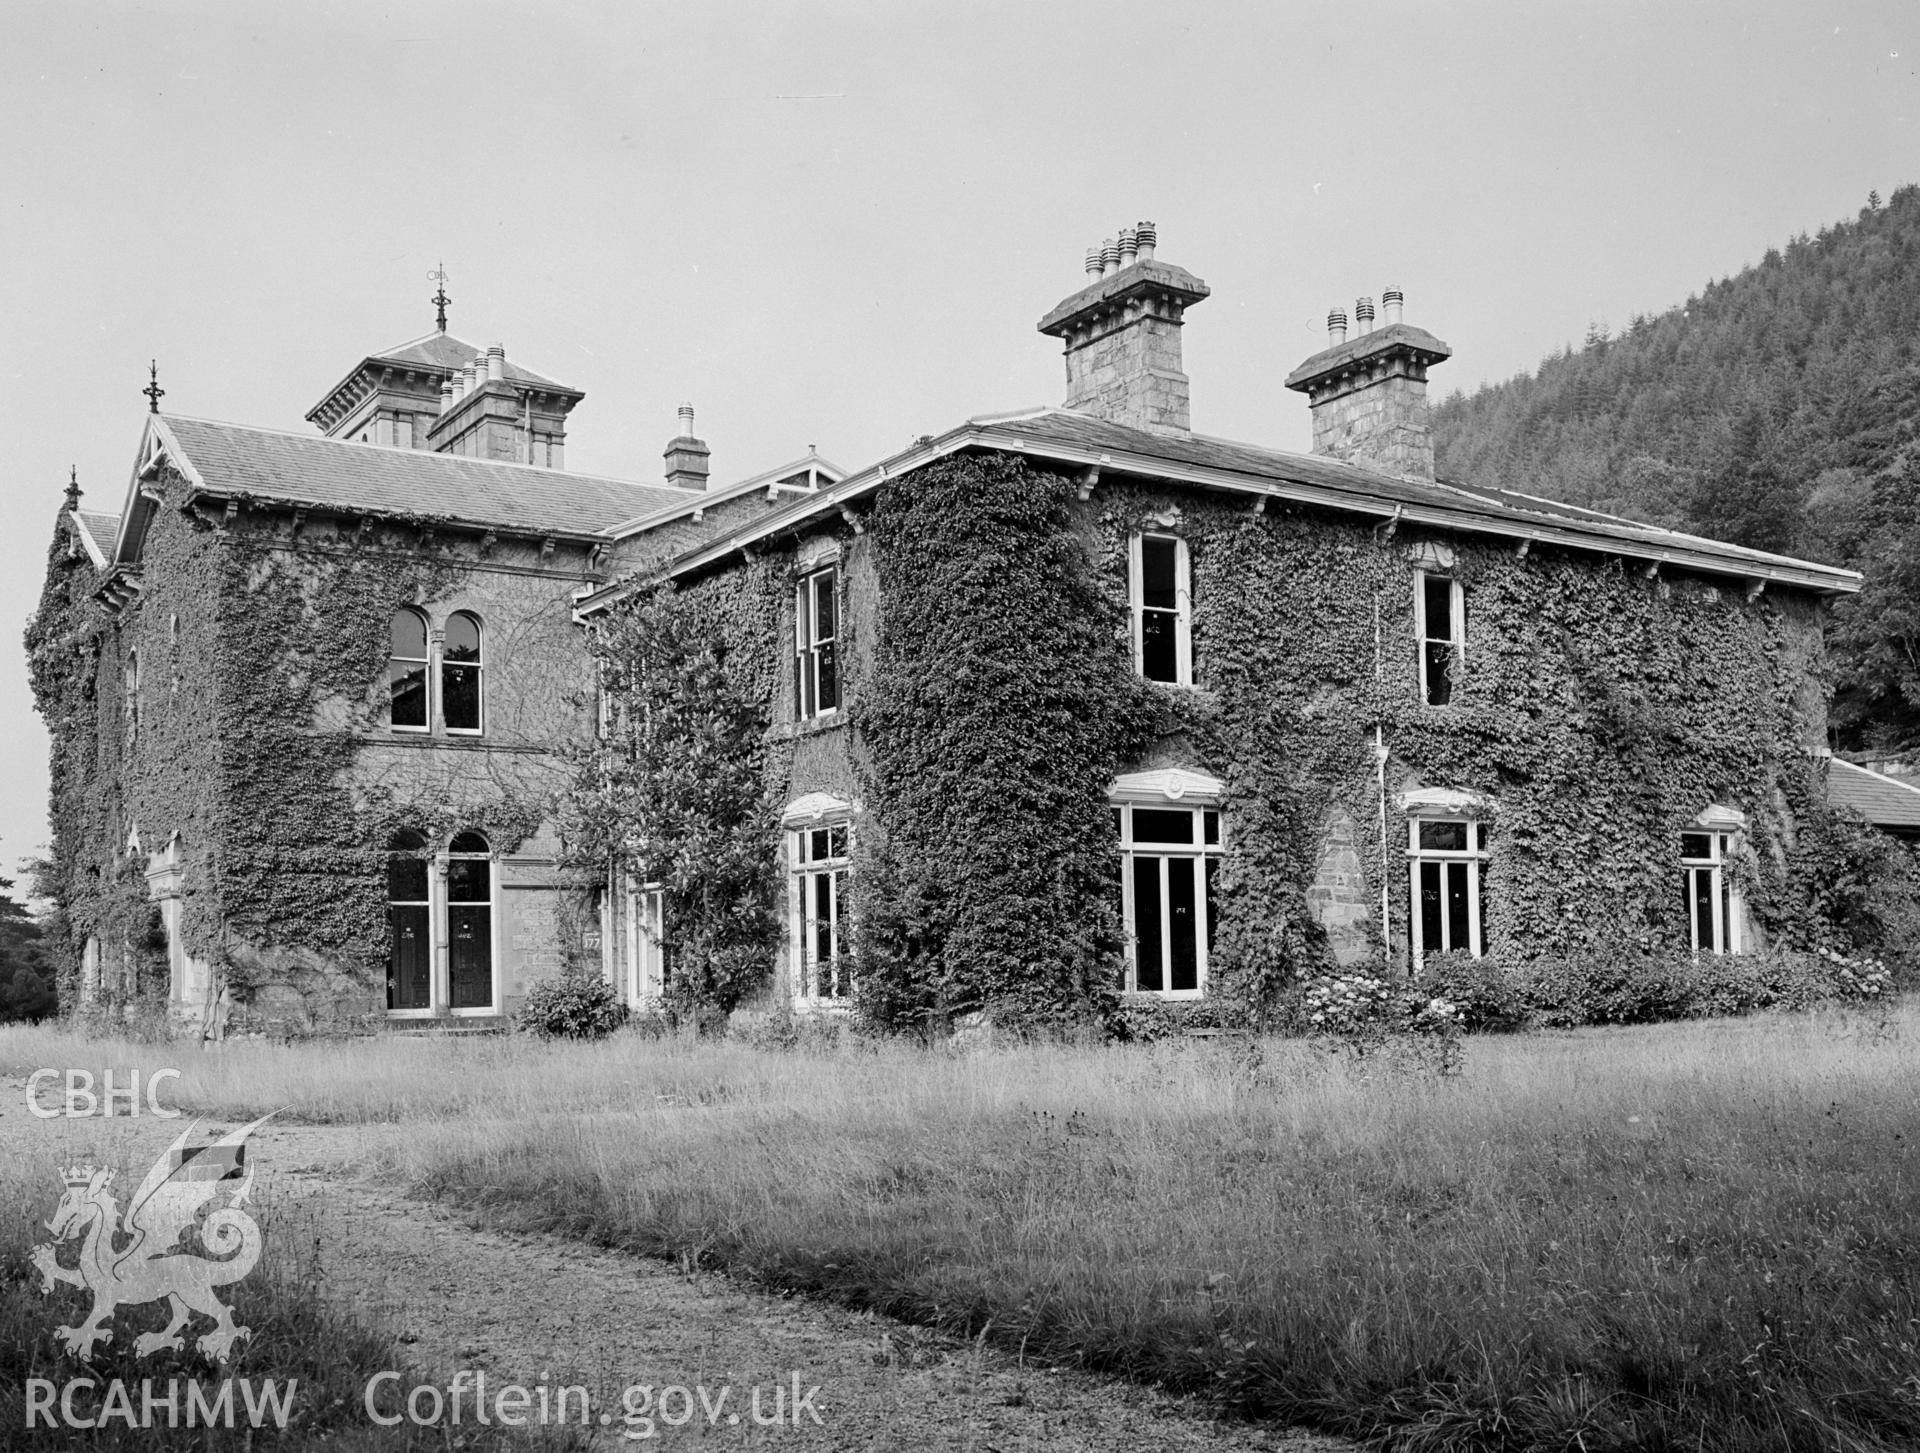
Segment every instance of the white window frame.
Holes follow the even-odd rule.
[[[844,615],[838,559],[830,557],[809,565],[797,581],[795,595],[795,718],[802,722],[829,718],[839,711],[845,695],[845,663],[840,647],[844,637]],[[834,703],[830,706],[819,706],[819,661],[823,645],[832,653],[834,681]],[[833,609],[833,633],[826,638],[819,637],[816,604],[818,583],[824,579]]]
[[[445,645],[445,624],[438,630],[429,632],[429,649],[433,659],[432,675],[435,687],[429,713],[430,722],[434,710],[439,710],[442,730],[449,736],[480,736],[485,734],[486,718],[486,675],[485,666],[487,627],[482,615],[470,609],[462,608],[448,613],[445,623],[450,624],[455,616],[463,615],[473,622],[479,644],[476,659],[470,662],[448,660]],[[451,668],[472,669],[479,724],[471,727],[454,727],[445,720],[446,688],[446,672]]]
[[[850,882],[853,831],[850,814],[840,813],[801,823],[788,820],[786,846],[788,871],[789,939],[793,1000],[798,1009],[842,1009],[851,1007],[853,990],[850,959],[851,915],[847,889]],[[818,892],[816,881],[826,878],[830,897],[828,993],[818,992],[821,979],[814,907]],[[828,850],[824,857],[811,856],[811,834],[827,834]],[[842,850],[837,854],[831,849],[833,833],[842,833]]]
[[[625,998],[630,1008],[641,1009],[657,1004],[665,995],[669,969],[664,933],[664,896],[660,885],[638,883],[630,874],[624,877],[623,911],[625,934]]]
[[[1698,824],[1683,830],[1679,861],[1681,867],[1685,911],[1691,951],[1696,957],[1702,953],[1725,954],[1744,951],[1744,907],[1728,869],[1736,829],[1717,825]],[[1697,909],[1699,883],[1704,876],[1712,909],[1711,942],[1702,944]],[[1703,837],[1709,842],[1706,856],[1687,854],[1686,838]]]
[[[1408,816],[1407,848],[1409,896],[1408,933],[1413,970],[1417,975],[1427,953],[1421,887],[1422,866],[1431,863],[1440,865],[1442,906],[1439,934],[1442,947],[1435,952],[1469,952],[1474,958],[1485,956],[1483,909],[1485,867],[1490,856],[1487,823],[1481,818],[1454,812],[1416,811]],[[1445,910],[1449,864],[1466,864],[1468,907],[1468,942],[1465,946],[1450,943],[1450,920]],[[1419,834],[1423,824],[1465,825],[1465,849],[1422,847]]]
[[[1170,541],[1174,547],[1175,583],[1175,661],[1176,679],[1163,685],[1190,686],[1194,684],[1192,653],[1192,601],[1190,549],[1184,537],[1166,530],[1136,532],[1130,539],[1128,580],[1134,674],[1145,677],[1144,646],[1144,617],[1148,609],[1144,601],[1144,542],[1148,539]]]
[[[435,680],[437,673],[434,645],[434,634],[431,618],[423,611],[411,606],[395,606],[389,617],[389,652],[382,678],[385,695],[389,731],[400,734],[422,735],[431,734],[436,706]],[[421,725],[399,724],[392,721],[392,668],[396,662],[420,665],[423,677],[422,687],[425,700],[425,720]],[[391,643],[391,619],[403,611],[413,616],[422,624],[426,652],[419,658],[394,655]]]
[[[1438,710],[1457,702],[1464,682],[1466,662],[1466,624],[1464,592],[1461,582],[1454,576],[1442,572],[1421,570],[1415,572],[1414,612],[1419,686],[1422,704]],[[1428,671],[1428,644],[1446,639],[1451,649],[1451,662],[1449,700],[1445,704],[1432,702]],[[1429,637],[1427,625],[1427,586],[1430,581],[1445,581],[1450,587],[1450,637]]]
[[[1117,779],[1108,794],[1116,819],[1122,919],[1125,929],[1123,992],[1168,1000],[1196,1000],[1206,996],[1210,976],[1211,918],[1207,865],[1224,857],[1226,823],[1219,807],[1225,784],[1206,774],[1175,768],[1128,774]],[[1194,988],[1178,990],[1164,987],[1164,982],[1172,960],[1172,916],[1167,912],[1170,858],[1181,858],[1195,862],[1196,978]],[[1148,863],[1159,874],[1161,913],[1160,963],[1163,965],[1163,988],[1146,990],[1139,987],[1135,879]],[[1134,835],[1134,810],[1189,812],[1193,815],[1190,844],[1141,842]],[[1207,842],[1207,818],[1211,816],[1214,824],[1214,841]]]

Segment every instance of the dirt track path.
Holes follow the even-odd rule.
[[[444,1386],[459,1369],[485,1375],[488,1387],[583,1384],[614,1421],[597,1439],[608,1446],[774,1447],[801,1450],[1182,1450],[1284,1449],[1294,1453],[1337,1453],[1351,1444],[1299,1432],[1213,1422],[1187,1405],[1129,1384],[1028,1365],[994,1349],[954,1343],[914,1328],[808,1301],[783,1299],[710,1275],[689,1276],[663,1262],[597,1250],[558,1237],[475,1230],[446,1209],[361,1178],[350,1164],[379,1136],[405,1133],[401,1127],[269,1126],[255,1135],[256,1194],[271,1236],[297,1235],[318,1255],[322,1293],[358,1320],[393,1334],[403,1393],[418,1382]],[[15,1083],[0,1089],[0,1148],[11,1156],[95,1157],[134,1177],[184,1128],[181,1120],[35,1120]],[[732,1389],[712,1422],[695,1395],[674,1394],[655,1411],[693,1413],[683,1427],[654,1422],[651,1444],[621,1439],[620,1394],[631,1386],[706,1388],[710,1408],[723,1386]],[[798,1427],[755,1427],[749,1397],[758,1386],[766,1415],[776,1383],[791,1392],[796,1373],[802,1390],[819,1387]]]

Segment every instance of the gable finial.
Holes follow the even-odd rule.
[[[437,330],[444,334],[447,329],[447,308],[453,300],[445,293],[445,284],[447,277],[442,260],[428,275],[429,280],[437,281],[437,293],[429,300],[437,307]]]
[[[157,385],[157,360],[150,360],[150,384],[140,392],[149,399],[150,412],[156,415],[159,411],[158,406],[159,400],[167,392]]]
[[[77,466],[70,466],[70,479],[65,491],[65,503],[68,510],[77,510],[82,493],[77,481]]]

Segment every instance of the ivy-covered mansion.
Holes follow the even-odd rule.
[[[70,489],[29,640],[37,699],[53,733],[54,866],[80,996],[168,998],[180,1015],[491,1022],[561,969],[605,974],[632,1004],[723,1010],[766,994],[804,1009],[855,1004],[896,1024],[990,1008],[1034,1019],[1098,1015],[1117,993],[1258,1002],[1304,972],[1373,960],[1413,973],[1433,953],[1544,955],[1622,943],[1715,953],[1812,938],[1829,819],[1821,616],[1856,574],[1435,476],[1425,384],[1449,347],[1405,319],[1397,290],[1330,315],[1328,345],[1284,378],[1312,413],[1311,455],[1194,434],[1180,333],[1206,284],[1158,258],[1147,223],[1087,256],[1087,282],[1039,320],[1066,353],[1064,404],[977,417],[851,474],[813,455],[722,487],[686,410],[659,482],[597,480],[561,468],[567,417],[580,393],[440,331],[363,360],[312,409],[304,436],[152,413],[118,508],[96,513]]]

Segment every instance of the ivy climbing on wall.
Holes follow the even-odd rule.
[[[610,707],[600,737],[576,753],[575,776],[561,807],[565,863],[577,888],[608,883],[617,871],[661,892],[663,936],[671,951],[664,998],[670,1013],[691,1019],[729,1011],[769,985],[778,941],[776,783],[784,778],[784,756],[766,741],[776,664],[776,597],[771,566],[762,563],[684,590],[664,585],[639,591],[610,608],[592,627],[588,645]]]
[[[872,671],[855,716],[870,760],[869,816],[881,827],[855,842],[859,992],[867,1012],[882,1023],[905,1028],[982,1008],[1029,1025],[1057,1025],[1111,1016],[1121,950],[1114,831],[1107,793],[1116,772],[1150,737],[1158,714],[1154,696],[1132,677],[1120,648],[1126,620],[1099,586],[1089,553],[1072,529],[1073,482],[1011,455],[989,454],[949,458],[881,487],[868,525],[884,614]]]

